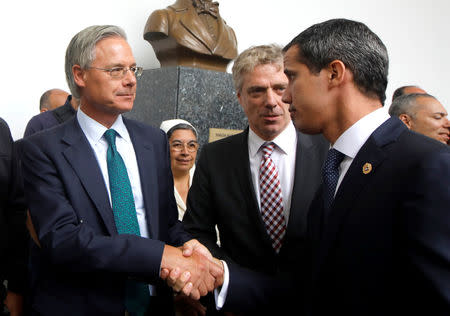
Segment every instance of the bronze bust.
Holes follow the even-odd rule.
[[[177,0],[175,3],[164,9],[154,11],[148,18],[144,32],[144,38],[151,44],[162,67],[179,65],[184,66],[201,68],[225,72],[227,66],[237,55],[237,41],[233,29],[226,24],[219,14],[218,3],[210,0]]]

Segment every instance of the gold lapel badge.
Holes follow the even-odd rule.
[[[362,170],[364,174],[369,174],[372,170],[372,164],[367,162],[363,165],[363,166]]]

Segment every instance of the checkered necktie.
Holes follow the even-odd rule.
[[[323,188],[324,192],[323,193],[324,201],[325,217],[327,217],[329,211],[332,203],[333,202],[337,184],[339,177],[339,166],[345,156],[344,154],[340,152],[333,148],[331,148],[328,153],[323,169]]]
[[[116,131],[113,129],[109,129],[103,134],[108,143],[107,156],[107,163],[113,212],[118,234],[132,234],[140,236],[140,232],[137,218],[132,189],[125,165],[123,160],[116,148]],[[126,291],[125,306],[130,315],[144,315],[147,309],[150,299],[148,285],[134,280],[127,280]]]
[[[261,209],[262,217],[266,227],[266,229],[272,241],[272,245],[275,251],[278,253],[281,247],[286,228],[284,215],[283,212],[283,205],[281,187],[276,166],[271,158],[271,155],[275,147],[273,142],[262,144],[261,148],[263,153],[263,156],[260,167],[260,191]]]

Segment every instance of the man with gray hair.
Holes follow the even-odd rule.
[[[210,253],[184,231],[178,219],[166,136],[161,130],[122,117],[122,113],[131,111],[135,97],[137,80],[143,69],[137,66],[123,29],[115,26],[90,26],[73,37],[66,51],[65,67],[67,81],[73,96],[80,99],[80,107],[75,116],[66,123],[24,139],[22,159],[25,189],[30,213],[40,245],[31,248],[31,262],[33,279],[31,301],[34,315],[56,316],[65,315],[105,316],[118,315],[174,315],[172,291],[160,279],[160,268],[171,270],[175,267],[189,272],[195,289],[203,296],[213,287],[215,278],[222,271],[209,263]],[[175,248],[187,242],[195,251],[191,257],[182,256],[182,249]]]
[[[450,123],[447,112],[441,103],[432,95],[419,93],[401,95],[394,99],[389,109],[389,115],[398,117],[411,130],[416,132],[435,139],[445,144],[448,144],[450,133]]]
[[[300,262],[304,261],[303,247],[306,228],[306,219],[309,206],[320,181],[320,171],[328,145],[321,136],[311,136],[296,132],[290,118],[289,105],[280,100],[288,84],[287,78],[283,72],[283,59],[281,47],[274,45],[262,45],[248,48],[237,57],[232,68],[233,79],[238,99],[248,119],[249,127],[242,133],[205,145],[200,155],[187,201],[187,210],[183,219],[184,226],[190,233],[208,248],[215,257],[234,263],[249,269],[277,277],[288,276],[298,272]],[[216,224],[220,234],[220,248],[217,244]],[[281,314],[279,305],[273,315]],[[276,184],[269,188],[271,182]],[[273,194],[268,193],[273,189]]]

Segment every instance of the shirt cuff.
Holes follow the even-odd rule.
[[[224,281],[222,286],[220,289],[218,288],[215,289],[214,292],[216,307],[217,310],[220,310],[223,306],[224,305],[226,300],[229,282],[229,271],[227,265],[225,261],[221,260],[223,264],[224,268]]]

